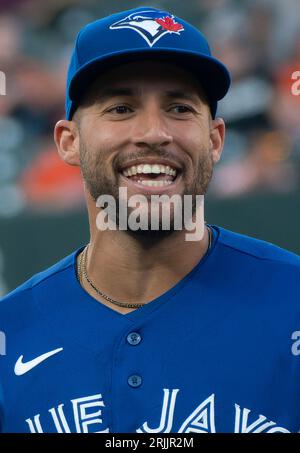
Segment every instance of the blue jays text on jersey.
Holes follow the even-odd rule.
[[[36,275],[0,301],[0,330],[6,334],[6,355],[0,356],[0,423],[2,432],[143,432],[148,433],[181,432],[297,432],[300,428],[300,358],[292,352],[292,334],[300,329],[299,283],[300,271],[300,257],[271,244],[212,225],[214,240],[211,249],[192,271],[167,292],[139,309],[124,315],[98,302],[81,288],[76,275],[76,258],[82,247],[47,270]]]

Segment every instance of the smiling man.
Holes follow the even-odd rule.
[[[197,79],[188,71],[173,64],[153,61],[123,64],[106,72],[96,80],[86,93],[73,117],[75,124],[65,120],[60,121],[56,128],[56,141],[62,158],[71,165],[80,165],[87,190],[87,199],[90,204],[89,212],[94,214],[97,200],[102,194],[110,194],[119,202],[118,187],[126,188],[128,198],[136,194],[145,195],[150,201],[151,195],[183,196],[187,195],[194,196],[206,193],[212,173],[213,164],[219,159],[224,137],[224,124],[222,119],[211,119],[210,109]],[[170,233],[174,229],[135,231],[128,228],[128,232],[144,242],[161,239]],[[128,234],[121,236],[122,241],[127,240]],[[95,214],[91,224],[95,225]],[[195,206],[191,214],[195,214]]]
[[[66,96],[66,117],[55,125],[55,140],[60,156],[68,164],[81,167],[90,226],[90,242],[47,270],[34,276],[3,299],[0,304],[0,330],[6,334],[7,354],[0,359],[0,386],[4,390],[0,402],[0,423],[2,432],[142,432],[146,433],[269,432],[299,431],[300,425],[299,359],[292,340],[297,340],[300,326],[299,288],[299,257],[274,245],[244,236],[205,222],[203,203],[215,165],[221,157],[225,133],[224,121],[216,116],[217,103],[228,91],[230,78],[226,67],[212,56],[204,36],[187,22],[165,11],[143,7],[109,16],[86,26],[78,34],[69,69]],[[165,196],[156,213],[157,228],[135,229],[130,221],[134,210],[133,200],[143,196],[141,210],[148,218],[155,201],[152,196]],[[186,241],[186,228],[176,228],[176,221],[185,209],[184,197],[191,201],[188,216],[203,232],[197,241]],[[104,208],[99,201],[103,196],[119,209],[108,214],[111,228],[100,229],[98,219]],[[176,202],[169,204],[170,227],[164,229],[163,210],[175,196]],[[199,206],[195,201],[197,196],[202,197]]]

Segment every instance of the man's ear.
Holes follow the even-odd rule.
[[[210,131],[210,139],[211,151],[213,159],[214,164],[216,164],[220,159],[222,152],[224,144],[225,136],[225,124],[222,118],[218,118],[211,120]]]
[[[56,123],[54,130],[54,139],[60,156],[62,160],[71,165],[78,166],[80,165],[79,138],[79,132],[78,127],[75,121],[61,120]]]

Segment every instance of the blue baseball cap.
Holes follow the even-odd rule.
[[[140,7],[114,14],[88,24],[80,30],[77,36],[68,71],[66,95],[66,118],[71,119],[75,111],[80,104],[80,100],[87,89],[96,78],[106,70],[124,63],[147,60],[147,59],[173,63],[189,70],[200,82],[209,103],[213,119],[216,115],[217,101],[225,97],[230,85],[230,75],[228,69],[218,60],[212,56],[207,40],[201,32],[189,23],[165,11],[149,7]]]

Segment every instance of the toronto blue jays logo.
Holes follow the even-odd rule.
[[[128,28],[133,30],[140,34],[147,43],[151,47],[164,35],[172,33],[179,35],[184,29],[183,25],[175,21],[173,16],[168,13],[149,10],[145,10],[131,14],[125,18],[117,22],[113,23],[110,27],[111,30],[117,29]]]
[[[162,404],[158,418],[146,421],[136,429],[136,433],[168,433],[172,432],[185,433],[213,433],[220,432],[216,423],[220,422],[220,416],[215,417],[216,402],[214,393],[195,407],[192,404],[190,416],[185,413],[183,420],[177,412],[176,401],[180,389],[172,389],[164,388]],[[108,433],[109,429],[107,424],[106,415],[107,408],[101,393],[93,395],[72,399],[69,404],[65,402],[48,409],[48,413],[41,416],[44,421],[50,418],[50,423],[54,422],[54,429],[59,433],[69,433],[73,432],[82,433],[92,432],[97,433]],[[233,429],[227,432],[242,433],[289,433],[289,430],[270,420],[264,415],[253,414],[251,410],[236,403],[233,408]],[[31,418],[26,419],[30,432],[34,433],[53,432],[46,426],[46,431],[44,431],[40,417],[40,412]],[[231,415],[227,414],[228,419],[231,420]]]

